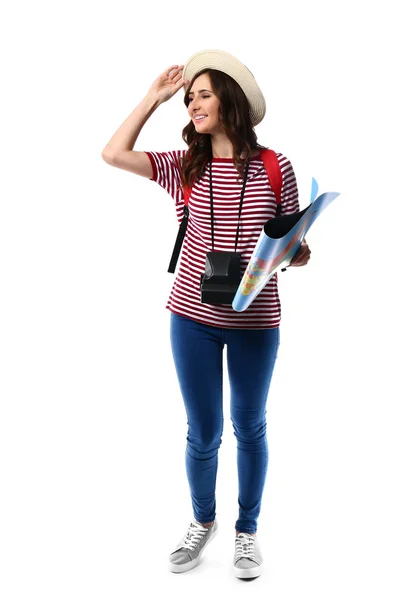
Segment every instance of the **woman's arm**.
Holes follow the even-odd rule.
[[[127,118],[112,137],[103,150],[101,156],[110,165],[130,171],[134,173],[148,178],[152,178],[153,172],[151,163],[146,153],[132,150],[136,142],[142,128],[151,115],[161,103],[154,97],[147,95]]]
[[[148,178],[152,178],[153,172],[150,160],[145,152],[133,151],[136,141],[143,126],[159,105],[172,97],[185,83],[181,76],[183,66],[173,65],[166,70],[155,80],[146,96],[122,124],[104,148],[101,155],[103,159],[109,164]]]

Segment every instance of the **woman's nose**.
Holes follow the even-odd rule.
[[[198,109],[198,103],[196,99],[196,101],[192,100],[190,104],[190,105],[192,112],[197,111]]]

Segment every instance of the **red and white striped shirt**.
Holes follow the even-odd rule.
[[[276,273],[244,312],[236,312],[229,303],[214,305],[201,303],[200,278],[205,269],[206,253],[212,251],[212,236],[211,232],[209,164],[207,164],[205,172],[193,185],[189,202],[189,219],[181,253],[178,271],[166,307],[172,312],[211,326],[244,329],[265,329],[280,326],[281,308],[278,290]],[[260,153],[249,160],[250,162],[241,215],[237,252],[241,253],[241,274],[243,275],[266,221],[276,216],[276,201]],[[212,158],[212,175],[214,222],[214,251],[234,251],[239,209],[243,180],[237,181],[238,175],[232,158]],[[180,166],[178,158],[186,154],[186,149],[164,152],[147,152],[153,168],[153,179],[174,198],[178,222],[182,221],[184,204]],[[276,153],[282,173],[282,215],[294,214],[300,210],[297,185],[293,168],[289,160],[280,153]]]

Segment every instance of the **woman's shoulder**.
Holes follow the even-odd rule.
[[[263,146],[261,147],[250,151],[250,158],[257,158],[262,159],[262,154],[267,151],[271,151],[275,154],[278,159],[278,160],[282,158],[285,159],[287,158],[279,151],[273,148]]]
[[[159,165],[159,168],[163,171],[172,169],[177,171],[181,171],[181,166],[182,160],[187,151],[186,149],[171,149],[164,151],[152,151],[148,152]]]
[[[291,166],[291,162],[289,158],[280,150],[273,148],[267,147],[269,148],[264,148],[259,151],[260,153],[260,157],[263,150],[267,149],[268,150],[272,150],[275,154],[281,169],[287,166]]]

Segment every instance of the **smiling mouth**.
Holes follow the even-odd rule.
[[[203,119],[207,118],[207,116],[203,116],[199,118],[194,117],[194,119],[192,119],[196,122],[199,122],[205,120]]]

